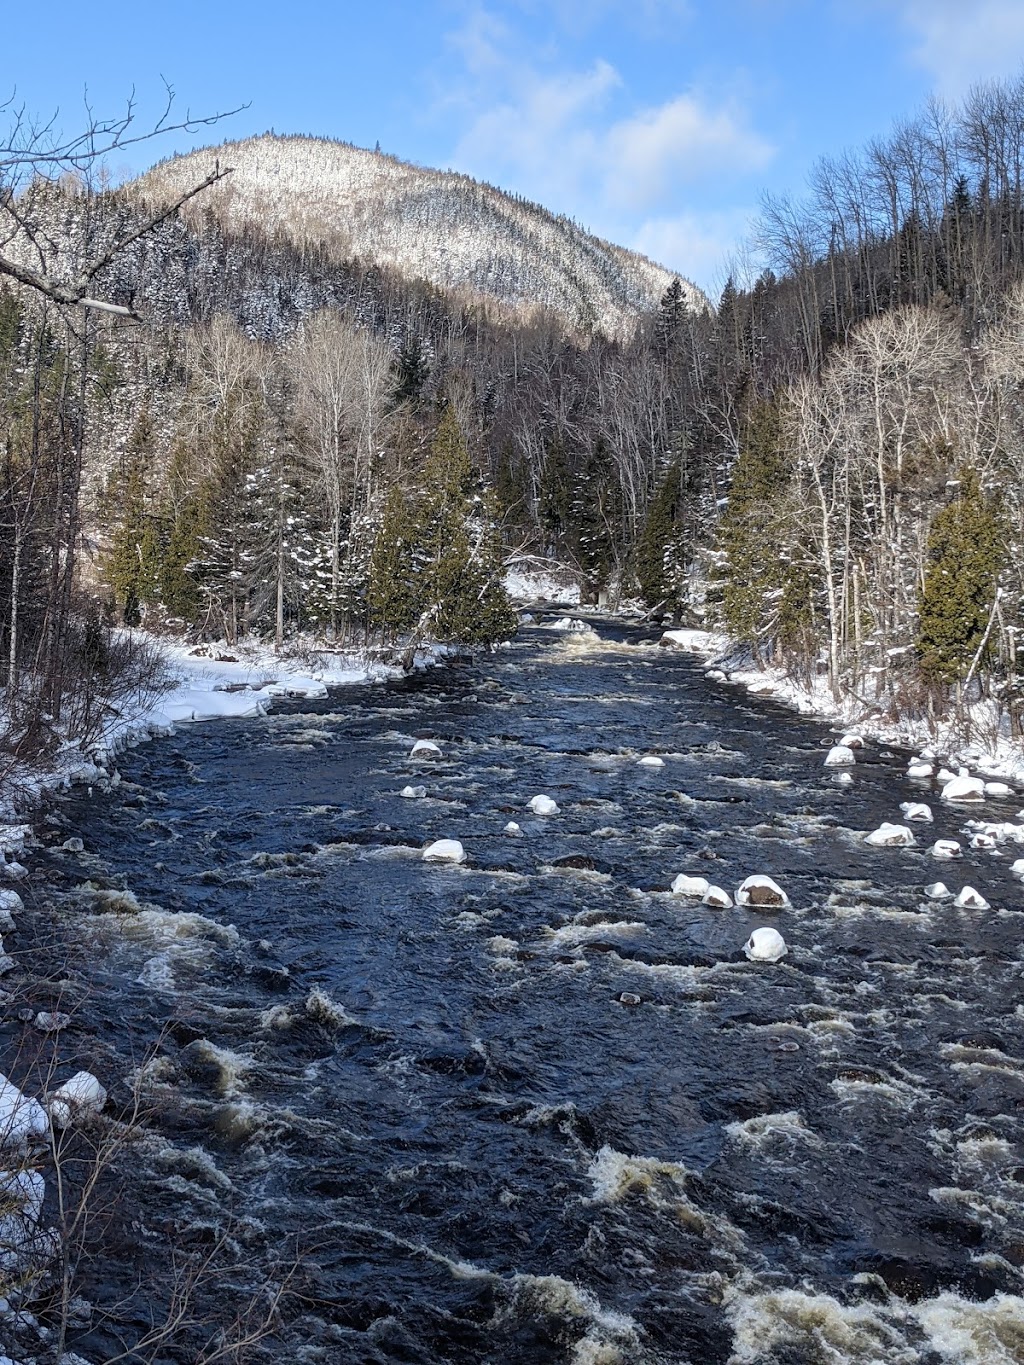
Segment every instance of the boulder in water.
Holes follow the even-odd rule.
[[[106,1103],[107,1092],[97,1078],[89,1071],[80,1071],[56,1090],[50,1098],[48,1106],[51,1120],[56,1128],[66,1128],[72,1121],[101,1113]]]
[[[761,927],[752,932],[743,949],[748,960],[775,963],[788,953],[788,948],[782,936],[776,929],[769,927]]]
[[[837,744],[830,749],[824,761],[826,767],[835,767],[852,766],[857,762],[853,749],[844,744]]]
[[[851,732],[842,736],[838,743],[842,746],[852,749],[863,749],[865,746],[865,742],[862,736],[856,732]]]
[[[986,781],[984,784],[984,793],[986,797],[998,799],[1008,799],[1014,797],[1015,793],[1014,789],[1006,783],[998,781]]]
[[[940,785],[944,785],[955,779],[957,774],[945,767],[941,767],[936,774],[936,782]]]
[[[439,862],[464,863],[467,856],[461,842],[457,840],[443,839],[434,842],[425,849],[422,854],[422,861]]]
[[[934,770],[931,764],[917,761],[909,764],[907,776],[916,780],[921,780],[931,778]]]
[[[930,806],[922,802],[903,802],[900,807],[906,821],[921,822],[930,822],[934,819]]]
[[[431,740],[421,739],[415,742],[409,756],[410,758],[427,759],[436,759],[441,757],[442,752],[440,746]]]
[[[421,799],[425,797],[427,793],[425,787],[421,785],[417,786],[406,785],[400,793],[401,797],[407,799]]]
[[[978,832],[973,835],[970,840],[970,846],[972,850],[991,850],[996,848],[998,840],[991,834],[983,832]]]
[[[981,894],[971,886],[964,886],[953,902],[956,907],[980,910],[986,910],[991,908],[989,904]]]
[[[931,899],[944,899],[949,898],[952,894],[943,882],[935,882],[925,887],[925,895]]]
[[[26,1096],[5,1077],[0,1076],[0,1150],[22,1147],[28,1139],[45,1136],[49,1128],[49,1122],[45,1111],[37,1101]]]
[[[554,815],[559,813],[559,808],[556,802],[547,795],[540,794],[533,797],[528,803],[528,807],[535,815],[542,816]]]
[[[962,854],[962,849],[958,841],[947,839],[940,839],[933,844],[930,850],[932,857],[942,860],[950,860],[960,858]]]
[[[943,786],[941,796],[944,801],[971,802],[985,799],[984,783],[981,779],[968,776],[966,770],[962,770],[960,775],[953,778]]]
[[[710,888],[710,883],[706,878],[684,874],[679,874],[674,880],[671,887],[672,893],[676,895],[702,898]]]
[[[713,908],[733,908],[733,898],[723,889],[717,886],[710,885],[702,898],[702,903]]]
[[[33,1023],[34,1027],[43,1033],[56,1033],[67,1027],[71,1022],[71,1015],[60,1011],[40,1011],[35,1016]]]
[[[854,778],[850,772],[845,770],[840,770],[833,774],[831,781],[839,786],[852,786],[854,783]]]
[[[885,822],[879,828],[865,836],[864,842],[875,847],[911,847],[916,844],[916,840],[911,830],[906,826]]]
[[[664,760],[658,756],[648,755],[643,757],[639,760],[638,765],[653,768],[660,768],[664,767]]]
[[[1024,857],[1016,860],[1011,866],[1010,870],[1013,875],[1024,878]]]
[[[515,821],[511,821],[506,824],[503,832],[507,835],[513,837],[522,837],[523,832],[519,824]]]
[[[790,898],[774,880],[764,875],[756,874],[747,877],[736,892],[736,903],[741,906],[784,908],[790,906]]]

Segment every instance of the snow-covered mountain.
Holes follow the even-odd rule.
[[[156,166],[133,184],[151,202],[167,201],[203,180],[219,164],[233,172],[186,206],[184,216],[195,218],[210,210],[232,231],[254,228],[266,234],[282,232],[298,244],[323,244],[340,258],[357,258],[468,296],[491,298],[523,316],[539,306],[556,311],[574,328],[623,335],[633,330],[638,313],[653,309],[676,274],[642,256],[587,234],[573,221],[460,174],[421,168],[384,154],[325,139],[267,134],[180,156]],[[692,283],[682,280],[688,304],[697,310],[709,307],[705,295]]]

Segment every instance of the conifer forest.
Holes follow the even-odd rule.
[[[115,664],[124,626],[233,643],[255,634],[283,646],[299,635],[400,649],[421,638],[480,648],[508,638],[517,624],[501,582],[508,562],[528,560],[572,567],[589,602],[639,599],[654,618],[720,628],[754,656],[889,714],[945,714],[979,692],[997,701],[1019,734],[1024,704],[1018,659],[1024,572],[1024,80],[980,86],[958,107],[933,104],[882,142],[817,165],[801,198],[765,200],[756,243],[768,264],[755,279],[731,277],[713,304],[688,283],[637,265],[609,331],[593,310],[517,290],[513,274],[439,284],[401,265],[401,233],[387,265],[347,253],[345,235],[229,214],[231,144],[209,162],[111,190],[74,145],[48,155],[15,125],[0,159],[5,191],[0,214],[0,675],[17,743],[43,744],[53,719],[90,703],[90,678]],[[446,231],[462,200],[433,186],[428,230]],[[520,234],[520,258],[530,244],[519,217],[494,228]],[[571,253],[557,268],[583,279]]]

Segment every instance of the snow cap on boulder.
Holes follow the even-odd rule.
[[[410,758],[431,759],[437,758],[441,756],[441,752],[440,746],[433,741],[424,739],[419,739],[414,744],[409,756]]]
[[[710,890],[710,883],[706,878],[687,874],[678,874],[672,883],[671,890],[673,894],[677,895],[701,898]]]
[[[943,786],[941,797],[943,801],[957,801],[966,802],[983,800],[985,793],[985,785],[981,778],[970,777],[964,768],[959,775],[953,778]]]
[[[45,1136],[49,1127],[47,1116],[43,1108],[37,1101],[26,1096],[4,1076],[0,1075],[0,1149],[18,1148],[24,1145],[26,1141],[32,1138]]]
[[[559,813],[559,808],[556,802],[548,796],[543,794],[538,794],[527,803],[529,808],[535,815],[542,816],[554,815]]]
[[[931,764],[917,761],[911,763],[908,767],[908,777],[919,780],[931,778],[934,770]]]
[[[107,1092],[98,1079],[89,1071],[80,1071],[57,1089],[49,1099],[48,1106],[51,1120],[56,1128],[66,1128],[75,1120],[98,1114],[103,1110],[107,1099]]]
[[[744,946],[743,950],[748,960],[775,963],[788,953],[788,948],[781,934],[773,927],[762,927],[754,930]]]
[[[400,797],[407,799],[423,799],[426,795],[426,788],[421,785],[416,786],[406,785],[400,793]]]
[[[906,821],[923,822],[930,822],[934,819],[930,806],[922,802],[903,802],[900,807]]]
[[[956,907],[981,910],[991,909],[989,903],[977,890],[970,886],[964,886],[953,902]]]
[[[984,793],[986,797],[998,799],[1011,798],[1015,795],[1014,789],[1006,783],[998,781],[984,781]]]
[[[747,877],[736,892],[736,903],[741,906],[786,908],[791,904],[789,897],[772,878],[758,873]]]
[[[665,766],[664,761],[661,757],[654,755],[647,755],[638,760],[638,766],[643,766],[653,768],[661,768]]]
[[[449,839],[442,839],[432,843],[422,852],[422,860],[432,862],[448,862],[460,864],[466,861],[466,854],[461,841]]]
[[[947,839],[940,839],[933,844],[930,850],[932,857],[942,860],[952,860],[962,857],[962,848],[958,841]]]
[[[712,908],[733,908],[733,898],[723,889],[717,886],[710,885],[702,898],[702,902]]]
[[[925,887],[925,895],[930,899],[944,899],[950,897],[952,894],[943,882],[935,882]]]
[[[907,826],[885,822],[880,827],[865,836],[864,842],[875,847],[911,847],[916,844],[916,840],[911,830]]]
[[[837,744],[830,749],[824,761],[825,767],[836,767],[851,766],[856,763],[856,758],[852,748],[844,744]]]

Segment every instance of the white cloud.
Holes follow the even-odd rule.
[[[643,207],[664,198],[667,182],[691,182],[713,174],[720,176],[762,169],[771,161],[775,149],[747,125],[741,110],[732,106],[709,107],[693,94],[685,94],[612,125],[603,139],[608,168],[606,191],[609,199]]]
[[[895,0],[895,6],[913,37],[912,58],[932,75],[942,92],[949,95],[961,95],[973,82],[1015,74],[1024,60],[1024,4],[1019,0]]]
[[[749,236],[755,212],[751,207],[717,212],[691,213],[651,218],[644,222],[627,245],[657,262],[694,280],[715,303],[728,275],[733,272],[743,277],[758,273],[759,263],[746,260],[744,242]]]

